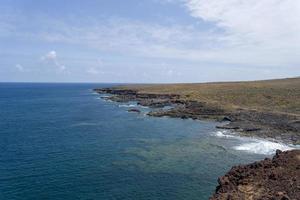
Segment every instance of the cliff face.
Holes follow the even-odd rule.
[[[218,179],[219,184],[216,189],[215,194],[209,200],[300,200],[300,150],[295,150],[284,152],[277,150],[276,155],[271,159],[266,158],[265,160],[257,162],[247,165],[235,166],[224,176]]]

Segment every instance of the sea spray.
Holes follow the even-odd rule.
[[[244,151],[252,153],[259,154],[271,155],[275,153],[277,149],[284,151],[295,149],[297,148],[297,146],[289,145],[277,142],[267,141],[269,140],[257,139],[252,139],[254,140],[249,140],[251,141],[234,147],[234,149],[241,151]]]
[[[265,155],[271,155],[275,153],[277,149],[284,151],[289,150],[300,148],[300,146],[287,144],[277,141],[272,141],[265,139],[256,138],[240,136],[230,131],[226,130],[220,130],[222,131],[217,131],[212,134],[217,137],[222,138],[229,140],[234,140],[238,142],[240,144],[235,144],[232,148],[235,150],[239,151],[243,151],[249,153]]]

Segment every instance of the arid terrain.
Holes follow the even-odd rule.
[[[300,114],[300,78],[290,78],[288,79],[280,79],[260,81],[242,82],[230,82],[183,84],[164,84],[142,85],[131,85],[119,87],[121,89],[127,89],[136,90],[140,93],[169,94],[176,94],[180,95],[181,99],[192,101],[204,102],[220,106],[226,109],[236,109],[240,108],[245,109],[251,109],[276,112],[280,112],[292,114]]]

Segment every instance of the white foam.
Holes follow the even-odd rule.
[[[132,104],[122,104],[117,106],[121,107],[136,107],[138,105]]]
[[[253,139],[248,142],[234,147],[235,150],[243,151],[251,153],[258,154],[271,155],[275,153],[277,149],[284,151],[293,149],[297,148],[297,146],[289,145],[277,142],[274,142],[266,140],[260,139],[262,140],[257,139]]]
[[[243,137],[238,135],[234,135],[231,131],[225,130],[221,130],[223,131],[218,131],[214,133],[215,136],[221,138],[238,141],[239,145],[231,147],[234,149],[240,151],[248,152],[249,153],[267,155],[271,155],[275,153],[277,149],[284,151],[289,150],[296,149],[300,148],[300,146],[298,145],[291,145],[282,143],[278,141],[272,141],[265,139],[255,138]]]
[[[215,136],[223,138],[231,138],[236,137],[234,135],[230,135],[228,131],[217,131],[216,133],[215,131]]]
[[[137,105],[138,107],[146,109],[147,109],[151,108],[147,106]]]

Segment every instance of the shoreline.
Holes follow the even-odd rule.
[[[223,137],[246,138],[253,141],[239,145],[234,147],[235,150],[244,151],[254,150],[269,156],[274,154],[274,152],[266,152],[271,145],[276,153],[272,159],[268,157],[263,160],[257,161],[253,163],[233,166],[229,171],[222,176],[218,178],[218,184],[209,199],[214,200],[237,199],[293,199],[299,198],[299,188],[296,187],[299,185],[300,153],[300,149],[290,147],[291,144],[298,146],[300,142],[299,132],[299,126],[291,126],[295,122],[300,122],[296,115],[290,115],[283,113],[260,112],[253,110],[242,109],[231,111],[202,102],[184,100],[180,95],[174,94],[164,94],[140,93],[136,90],[121,89],[115,88],[102,88],[93,90],[99,94],[110,94],[100,98],[111,101],[121,103],[127,103],[136,102],[136,106],[128,106],[128,112],[132,112],[141,113],[137,106],[145,106],[153,109],[146,115],[157,117],[165,117],[221,122],[215,127],[219,130],[216,136],[221,138]],[[234,134],[226,134],[227,131]]]
[[[176,94],[162,93],[157,94],[153,93],[142,93],[137,90],[114,87],[112,88],[97,88],[93,91],[99,94],[109,94],[110,96],[101,97],[107,100],[123,103],[127,103],[131,101],[137,102],[137,105],[153,108],[147,115],[157,117],[162,117],[167,116],[173,118],[189,119],[206,121],[227,122],[227,123],[215,127],[221,130],[231,130],[241,136],[250,137],[256,137],[266,139],[270,139],[288,144],[299,145],[300,143],[300,125],[299,127],[300,118],[296,115],[284,113],[252,110],[240,108],[235,110],[230,110],[205,102],[193,101],[184,99],[181,95]],[[169,107],[169,109],[164,109],[165,107]]]
[[[241,199],[276,199],[280,200],[299,199],[300,195],[299,190],[300,178],[300,150],[283,151],[277,150],[273,158],[269,158],[245,165],[240,165],[232,167],[225,175],[218,178],[218,185],[213,195],[209,198],[210,200]]]

